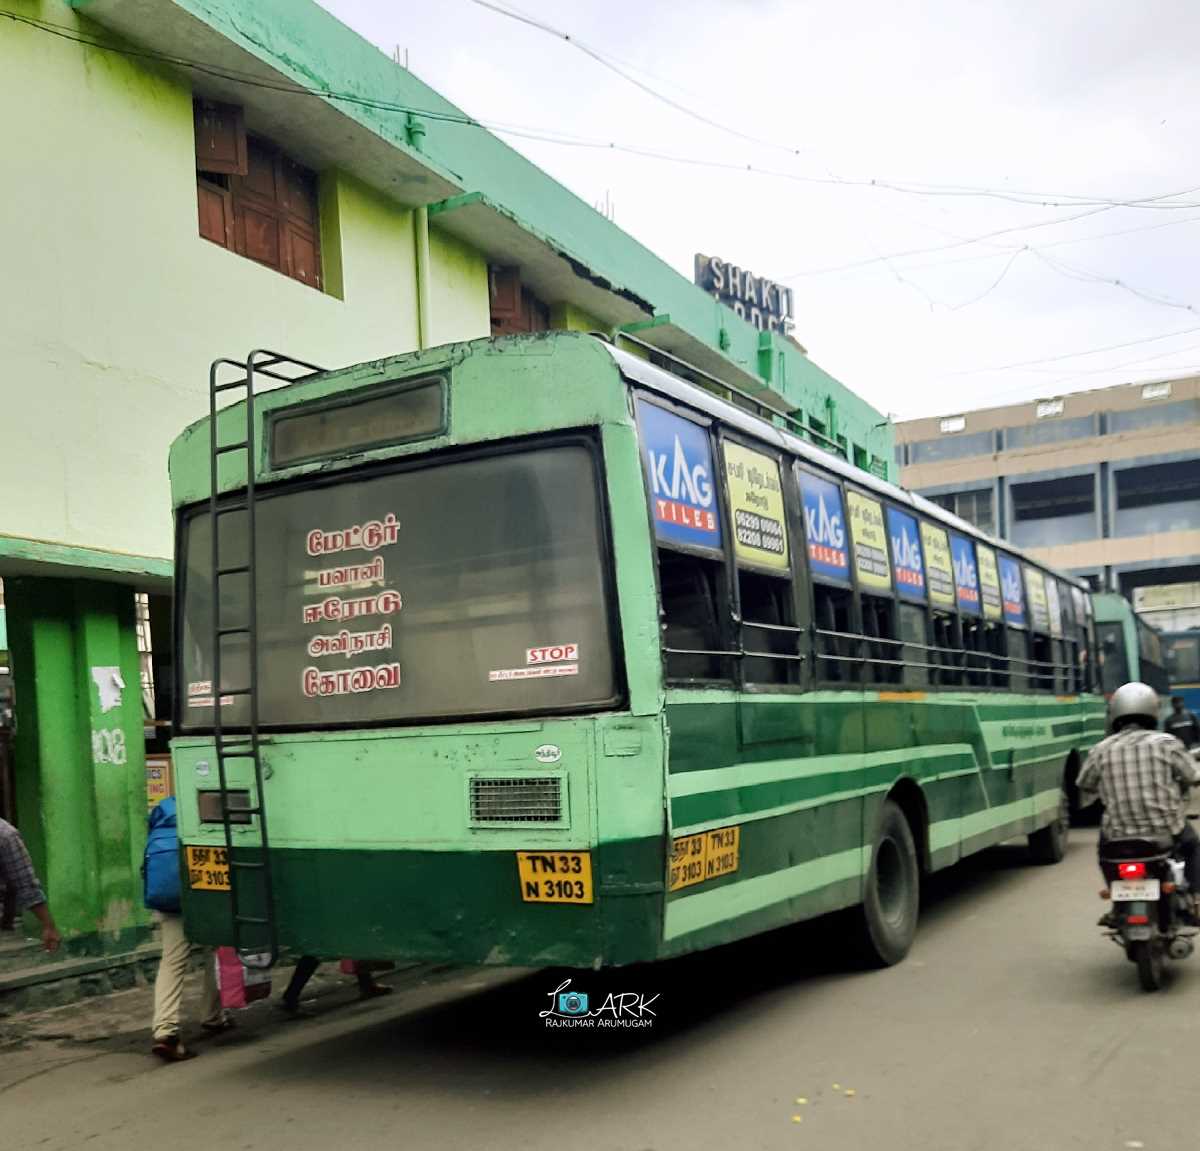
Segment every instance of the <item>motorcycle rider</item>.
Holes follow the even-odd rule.
[[[1107,840],[1153,836],[1172,836],[1194,898],[1200,890],[1200,837],[1185,818],[1190,788],[1200,784],[1200,772],[1181,742],[1174,736],[1158,730],[1159,696],[1145,683],[1134,681],[1122,685],[1111,698],[1109,711],[1112,733],[1091,750],[1076,782],[1084,803],[1098,795],[1104,805],[1099,850],[1102,858]]]

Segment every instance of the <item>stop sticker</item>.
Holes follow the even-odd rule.
[[[579,659],[579,648],[577,643],[562,643],[530,648],[526,651],[526,665],[545,664],[572,661]]]

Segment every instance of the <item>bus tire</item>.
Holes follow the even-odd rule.
[[[1028,845],[1031,858],[1035,863],[1048,865],[1058,863],[1064,858],[1068,843],[1070,823],[1070,802],[1068,793],[1064,787],[1060,791],[1059,805],[1052,823],[1028,835]]]
[[[884,801],[865,885],[863,902],[858,912],[858,949],[864,962],[876,968],[899,963],[908,953],[915,935],[919,910],[920,869],[912,830],[900,806],[890,799]]]

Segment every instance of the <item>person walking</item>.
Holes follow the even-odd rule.
[[[5,888],[6,900],[31,912],[40,922],[42,946],[48,953],[57,951],[61,943],[61,937],[49,908],[46,896],[39,881],[24,843],[17,829],[0,817],[0,883]]]
[[[320,959],[314,956],[302,956],[297,962],[290,980],[281,998],[280,1005],[281,1009],[293,1017],[300,1018],[305,1016],[300,1004],[300,997],[304,988],[321,963]],[[357,960],[354,964],[354,972],[358,985],[360,998],[369,999],[391,994],[395,989],[390,986],[377,982],[372,972],[370,962]]]
[[[1194,713],[1185,707],[1183,697],[1176,695],[1171,698],[1172,710],[1164,722],[1163,729],[1181,741],[1189,751],[1200,746],[1200,721]]]
[[[155,984],[151,1052],[166,1062],[176,1062],[192,1058],[196,1053],[184,1044],[179,1030],[183,988],[192,948],[185,935],[181,906],[176,800],[168,796],[152,810],[149,817],[149,832],[143,867],[145,905],[154,912],[161,929],[161,957]],[[201,995],[201,1026],[208,1034],[217,1034],[233,1027],[233,1022],[222,1008],[211,949],[205,948]]]

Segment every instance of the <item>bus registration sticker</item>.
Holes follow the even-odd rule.
[[[229,868],[226,847],[205,847],[187,846],[186,853],[189,887],[194,890],[228,891],[230,887]]]
[[[699,834],[684,836],[673,840],[668,876],[668,891],[675,891],[739,870],[740,828],[735,826],[707,831]]]
[[[592,904],[593,900],[592,870],[590,852],[544,852],[516,851],[521,897],[526,902]]]

